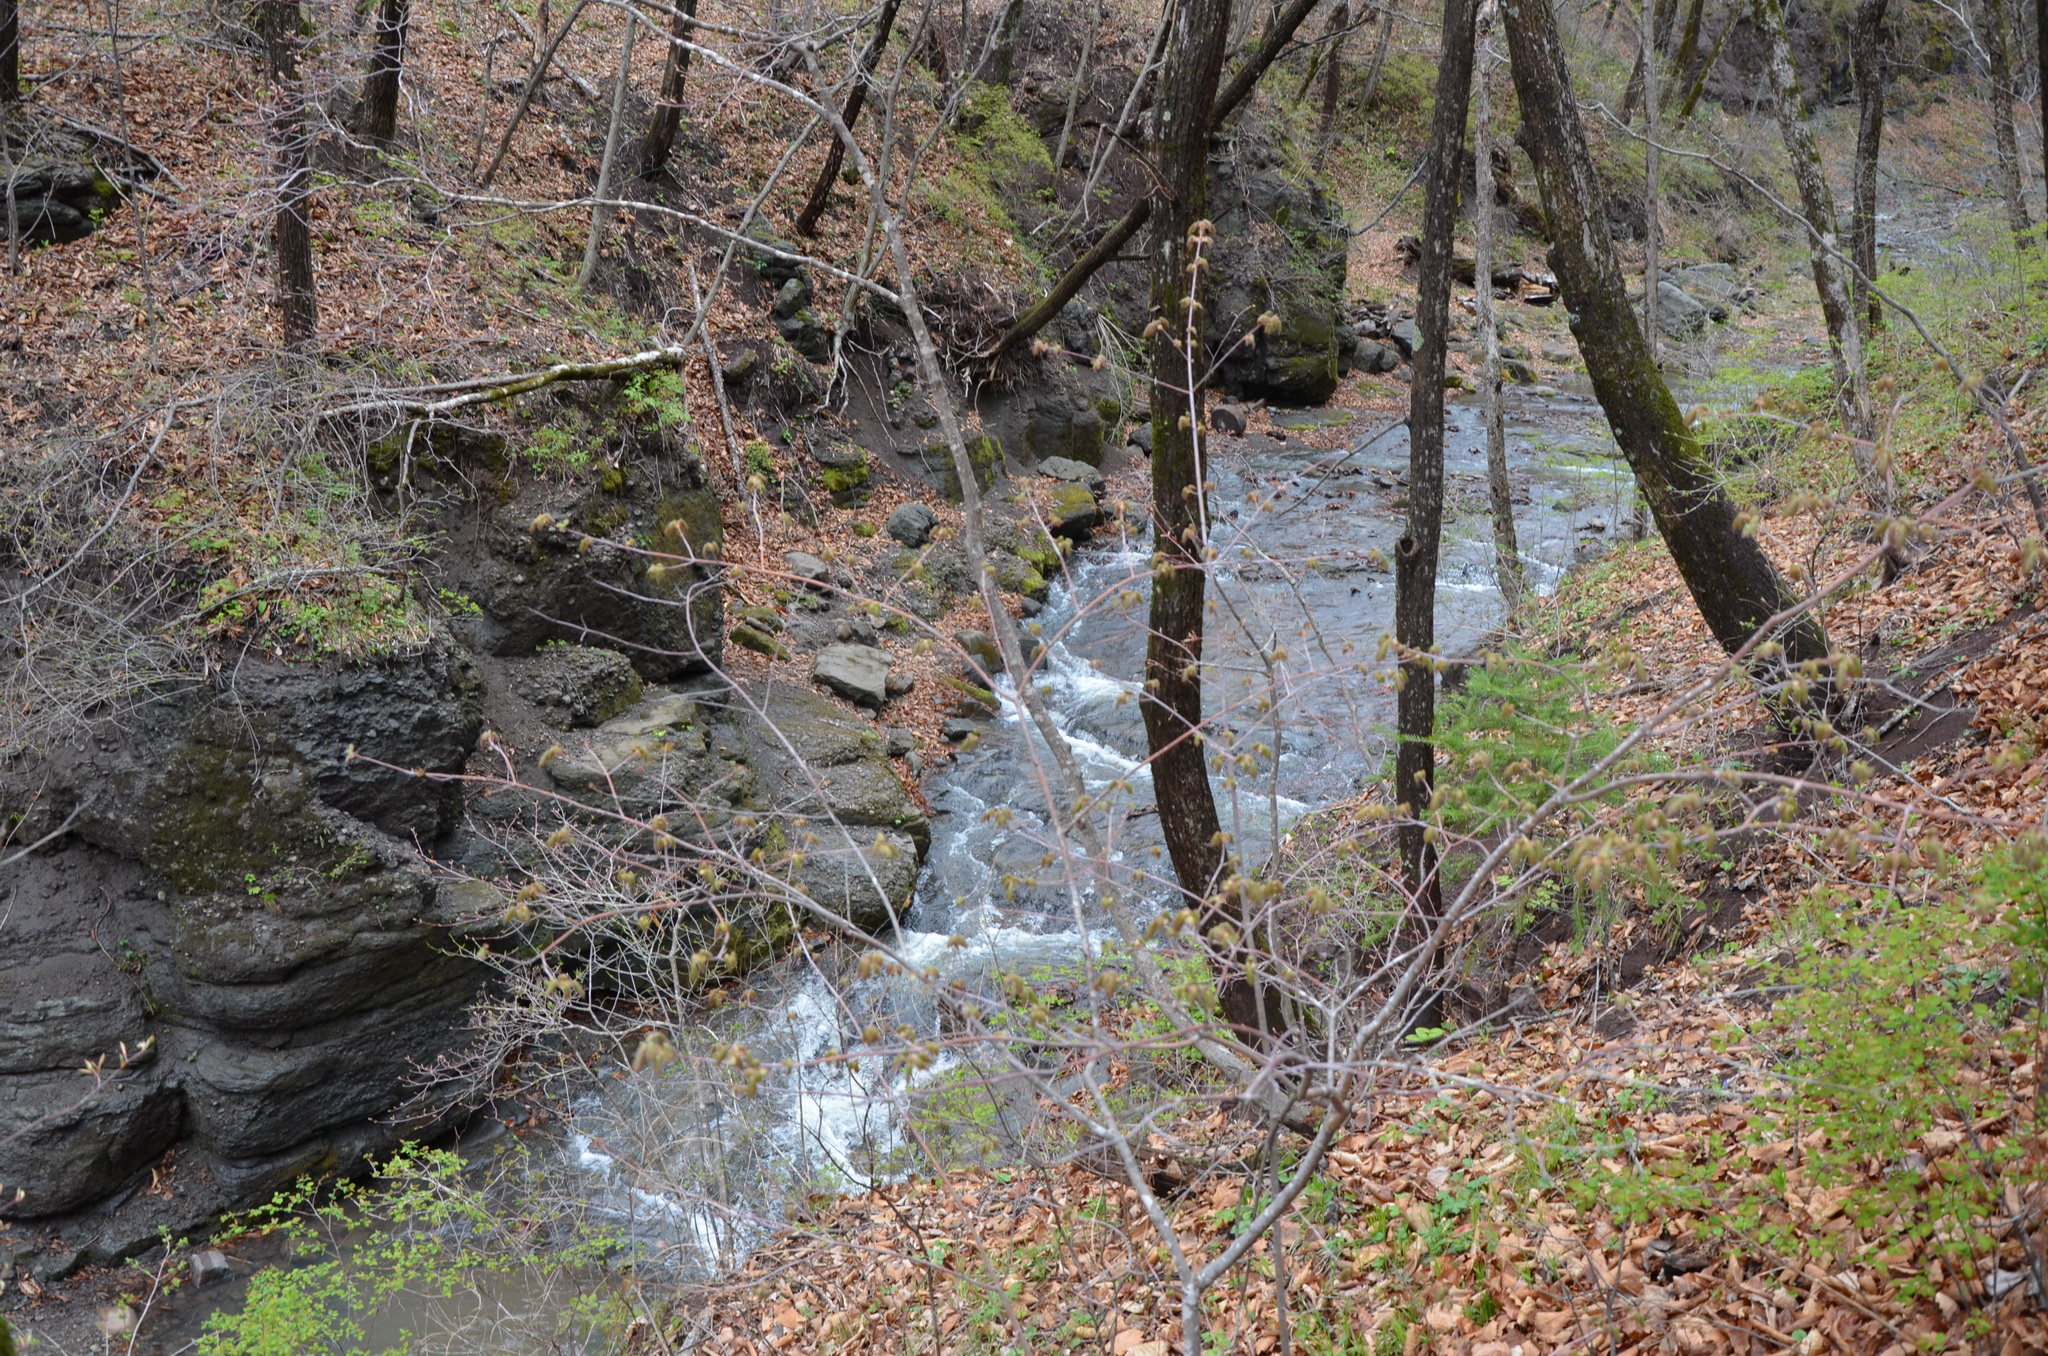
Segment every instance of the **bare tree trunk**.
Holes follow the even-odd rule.
[[[1393,798],[1402,819],[1397,831],[1409,895],[1428,919],[1442,912],[1436,849],[1422,822],[1432,807],[1436,681],[1434,617],[1443,507],[1444,386],[1454,237],[1462,179],[1462,154],[1471,89],[1476,13],[1475,0],[1445,0],[1421,236],[1416,323],[1422,338],[1412,357],[1407,530],[1396,546],[1396,639],[1401,648],[1397,702],[1398,744]],[[1490,277],[1475,273],[1475,285],[1490,292]]]
[[[1732,652],[1751,641],[1759,627],[1789,602],[1781,579],[1760,546],[1738,526],[1736,510],[1689,429],[1641,337],[1606,227],[1606,202],[1572,91],[1556,24],[1547,0],[1509,0],[1504,10],[1514,78],[1552,242],[1549,256],[1592,384],[1694,603],[1719,643]],[[1790,626],[1781,637],[1784,663],[1824,660],[1828,653],[1825,633],[1809,616]]]
[[[1689,0],[1679,46],[1671,61],[1670,72],[1673,78],[1665,90],[1661,106],[1669,112],[1675,100],[1683,89],[1685,79],[1698,55],[1704,10],[1704,0]]]
[[[1660,211],[1659,152],[1657,140],[1657,64],[1652,0],[1643,0],[1641,45],[1643,54],[1641,72],[1645,125],[1644,303],[1644,331],[1652,362],[1656,361],[1659,345],[1658,312]]]
[[[841,118],[850,132],[857,124],[865,102],[870,79],[884,52],[900,5],[900,0],[885,0],[869,43],[864,51]],[[832,188],[843,164],[844,144],[835,137],[831,142],[823,165],[809,197],[795,221],[795,231],[808,238],[816,232],[818,222],[829,204]]]
[[[1778,0],[1752,0],[1751,18],[1766,47],[1766,63],[1782,137],[1807,221],[1811,270],[1830,337],[1838,399],[1867,488],[1875,489],[1868,446],[1876,431],[1869,400],[1860,321],[1850,305],[1839,261],[1836,206],[1821,158],[1805,118],[1802,97]]]
[[[665,168],[680,126],[681,102],[687,80],[690,52],[684,45],[693,30],[699,0],[678,0],[665,60],[659,98],[640,149],[640,176],[651,180]]]
[[[1996,166],[2016,247],[2024,252],[2032,244],[2033,227],[2025,201],[2025,176],[2018,147],[2013,107],[2014,95],[2011,54],[2012,27],[2006,0],[1986,0],[1981,12],[1988,61]]]
[[[2041,106],[2041,128],[2044,151],[2044,157],[2048,157],[2048,0],[2035,0],[2037,79],[2038,86],[2037,93]],[[2044,160],[2044,172],[2048,172],[2048,160]]]
[[[1335,35],[1325,59],[1324,81],[1317,139],[1317,161],[1318,165],[1331,146],[1341,96],[1343,76],[1343,49],[1348,37],[1351,15],[1348,5],[1340,3],[1333,17],[1331,27]]]
[[[1625,123],[1633,119],[1634,110],[1644,101],[1647,79],[1646,68],[1663,41],[1668,38],[1675,10],[1670,0],[1660,4],[1655,0],[1642,0],[1643,8],[1639,33],[1638,53],[1619,114]]]
[[[507,155],[513,137],[523,120],[538,88],[561,43],[573,28],[588,0],[576,0],[562,24],[548,39],[536,60],[492,159],[480,177],[479,187],[488,187]]]
[[[20,96],[20,68],[18,0],[0,0],[0,104],[14,103]]]
[[[297,56],[301,35],[301,17],[297,0],[260,0],[260,18],[270,80],[278,104],[272,123],[273,153],[279,182],[277,207],[272,224],[272,257],[282,341],[288,350],[307,351],[316,346],[317,309],[310,228],[312,185],[311,153],[312,137]]]
[[[1709,78],[1719,62],[1721,54],[1741,15],[1741,5],[1737,3],[1732,5],[1715,40],[1691,79],[1685,98],[1676,115],[1676,125],[1682,125],[1690,118],[1703,94]]]
[[[1053,172],[1055,183],[1064,167],[1066,155],[1082,93],[1088,81],[1095,40],[1104,20],[1103,0],[1095,0],[1084,39],[1073,81],[1071,85],[1060,133],[1052,159]]]
[[[1482,43],[1475,57],[1475,255],[1476,318],[1483,338],[1484,364],[1482,382],[1488,478],[1497,585],[1510,616],[1518,607],[1525,590],[1506,458],[1500,346],[1496,326],[1493,294],[1495,193],[1493,173],[1490,92],[1490,67],[1496,59],[1489,47]]]
[[[1859,0],[1854,15],[1851,54],[1859,107],[1852,220],[1853,256],[1861,276],[1856,282],[1856,293],[1870,333],[1882,326],[1882,304],[1869,290],[1877,275],[1876,237],[1876,209],[1879,157],[1885,114],[1885,25],[1887,0]]]
[[[1364,88],[1360,98],[1361,109],[1369,109],[1375,96],[1388,52],[1395,20],[1396,0],[1381,0],[1381,19],[1380,30],[1373,59],[1369,68]]]
[[[992,84],[1007,87],[1014,81],[1016,48],[1024,14],[1024,0],[1008,0],[999,16],[994,48],[988,64],[988,79]]]
[[[1195,304],[1200,271],[1190,263],[1205,241],[1209,146],[1232,0],[1174,0],[1176,10],[1155,120],[1154,159],[1160,178],[1152,200],[1153,243],[1152,307],[1155,323],[1150,341],[1155,555],[1142,709],[1162,830],[1179,883],[1193,906],[1201,910],[1204,934],[1227,922],[1244,941],[1244,920],[1216,898],[1225,861],[1203,739],[1202,673],[1208,513],[1200,451],[1204,410],[1200,387],[1206,368],[1201,311]],[[1220,980],[1224,1016],[1243,1030],[1258,1031],[1262,1019],[1250,982],[1240,973]]]
[[[608,201],[612,176],[623,117],[623,108],[629,85],[631,55],[639,22],[636,12],[628,10],[619,66],[614,88],[605,144],[595,187],[591,223],[584,257],[577,280],[578,288],[587,288],[595,275],[605,228],[612,214]]]
[[[408,0],[381,0],[374,26],[375,39],[370,68],[364,84],[357,131],[363,138],[379,148],[388,147],[395,138],[403,55],[409,12]]]

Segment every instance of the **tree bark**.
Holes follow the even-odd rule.
[[[1319,163],[1331,145],[1341,96],[1343,75],[1343,49],[1348,37],[1351,15],[1348,4],[1340,3],[1332,18],[1331,28],[1334,33],[1322,73],[1324,83],[1318,129],[1317,158]]]
[[[1210,140],[1232,0],[1174,0],[1176,11],[1155,119],[1154,162],[1160,176],[1151,203],[1153,258],[1150,346],[1155,554],[1142,709],[1162,830],[1180,886],[1201,915],[1204,934],[1227,922],[1244,941],[1244,919],[1218,897],[1225,855],[1203,742],[1202,673],[1207,569],[1207,509],[1201,455],[1203,412],[1200,384],[1206,366],[1198,294],[1201,265],[1190,266],[1204,242]],[[1224,1016],[1242,1029],[1257,1030],[1261,1023],[1255,995],[1245,975],[1226,973],[1219,981]]]
[[[884,52],[900,5],[900,0],[885,0],[873,33],[863,54],[841,118],[850,133],[856,126],[864,106],[870,79]],[[834,136],[810,195],[795,221],[795,232],[804,237],[812,236],[829,202],[833,185],[843,164],[844,144]]]
[[[2014,91],[2011,54],[2012,28],[2007,0],[1987,0],[1980,11],[1988,60],[1996,167],[2016,248],[2025,251],[2032,242],[2033,227],[2025,200],[2025,176],[2018,147],[2013,107]]]
[[[403,55],[409,12],[408,0],[381,0],[374,26],[375,37],[370,69],[364,84],[358,127],[359,135],[380,149],[388,147],[395,138]]]
[[[698,0],[678,0],[665,60],[659,98],[641,146],[639,160],[641,178],[653,179],[665,168],[680,126],[681,102],[686,84],[690,53],[685,45],[694,27]]]
[[[1704,14],[1704,0],[1689,0],[1679,46],[1671,62],[1670,73],[1673,77],[1662,96],[1662,107],[1669,112],[1683,87],[1685,78],[1698,54]]]
[[[282,341],[288,350],[307,351],[316,345],[317,308],[310,227],[312,187],[311,134],[297,56],[302,33],[298,0],[260,0],[260,18],[269,74],[277,105],[271,124],[274,162],[278,176],[277,205],[272,224],[272,259]]]
[[[1653,21],[1654,7],[1650,0],[1644,0],[1642,35],[1643,62],[1641,70],[1644,110],[1645,147],[1644,282],[1644,330],[1652,361],[1656,360],[1659,345],[1658,310],[1660,219],[1661,203],[1657,117],[1657,63]]]
[[[1395,0],[1381,0],[1381,24],[1374,54],[1360,99],[1361,110],[1369,110],[1375,97],[1390,45],[1395,18]]]
[[[1859,106],[1852,216],[1853,257],[1860,274],[1855,290],[1868,332],[1874,332],[1882,326],[1882,305],[1870,289],[1877,276],[1876,215],[1879,157],[1885,114],[1885,27],[1887,0],[1860,0],[1855,9],[1851,46],[1852,65]]]
[[[14,103],[20,96],[20,69],[18,0],[0,0],[0,104]]]
[[[1726,43],[1736,27],[1741,14],[1741,7],[1738,3],[1731,6],[1718,35],[1692,77],[1684,100],[1676,115],[1676,125],[1683,125],[1692,115],[1719,60]]]
[[[1498,58],[1483,43],[1475,56],[1474,90],[1475,94],[1475,283],[1476,317],[1484,345],[1483,391],[1488,479],[1497,585],[1510,616],[1519,606],[1525,589],[1506,456],[1500,347],[1495,322],[1493,286],[1495,196],[1492,159],[1490,67]]]
[[[1073,129],[1083,90],[1087,87],[1095,41],[1104,21],[1104,0],[1095,0],[1072,83],[1070,87],[1061,129],[1052,158],[1055,186],[1064,167]]]
[[[1445,0],[1421,235],[1416,323],[1422,338],[1412,357],[1407,528],[1396,549],[1396,639],[1401,649],[1397,701],[1397,746],[1394,799],[1400,819],[1397,831],[1407,891],[1425,917],[1433,919],[1441,914],[1441,891],[1435,848],[1422,822],[1432,807],[1436,679],[1434,617],[1443,507],[1444,389],[1453,247],[1462,183],[1462,154],[1471,89],[1476,13],[1475,0]],[[1490,277],[1475,272],[1475,285],[1490,290]]]
[[[2038,72],[2038,87],[2037,92],[2041,105],[2041,128],[2044,150],[2044,156],[2048,156],[2048,0],[2035,0],[2036,38],[2036,52]]]
[[[994,47],[988,65],[988,79],[992,84],[1007,87],[1014,81],[1016,48],[1024,14],[1024,0],[1009,0],[999,15]]]
[[[1749,642],[1763,623],[1789,603],[1781,579],[1760,546],[1738,526],[1737,514],[1650,356],[1628,302],[1619,264],[1607,233],[1605,199],[1572,90],[1559,36],[1548,0],[1510,0],[1504,8],[1513,74],[1552,242],[1549,258],[1597,397],[1697,608],[1720,645],[1733,652]],[[1809,616],[1792,623],[1780,637],[1785,662],[1825,660],[1828,645],[1822,628]],[[1758,667],[1775,668],[1767,656]]]
[[[1860,319],[1850,305],[1839,260],[1835,199],[1807,121],[1779,0],[1751,0],[1752,21],[1765,44],[1765,60],[1782,137],[1807,221],[1810,266],[1829,334],[1838,399],[1866,486],[1874,489],[1868,444],[1876,432],[1869,401]]]

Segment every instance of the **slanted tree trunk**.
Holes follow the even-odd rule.
[[[312,137],[297,57],[301,36],[301,16],[297,0],[260,0],[260,25],[276,107],[271,122],[273,158],[278,180],[277,205],[272,224],[272,260],[282,341],[288,350],[307,351],[316,345],[317,307],[310,228],[312,185],[311,153]]]
[[[1829,334],[1839,403],[1867,488],[1878,498],[1868,447],[1876,432],[1868,394],[1861,325],[1849,302],[1844,269],[1840,266],[1835,199],[1807,121],[1779,0],[1751,0],[1752,21],[1765,44],[1766,65],[1782,137],[1806,217],[1810,266]]]
[[[1691,116],[1704,92],[1707,82],[1719,62],[1721,54],[1741,15],[1741,6],[1739,2],[1732,4],[1716,38],[1689,81],[1685,97],[1677,112],[1675,125],[1683,125]]]
[[[696,18],[698,0],[676,0],[676,10],[672,22],[671,39],[667,48],[659,97],[640,149],[639,170],[641,177],[651,179],[660,174],[668,161],[680,124],[681,102],[687,80],[690,52],[683,44],[688,41]]]
[[[885,0],[869,43],[862,55],[841,119],[850,133],[855,128],[864,106],[870,79],[884,52],[901,0]],[[843,164],[844,143],[835,136],[831,142],[823,165],[809,197],[795,221],[795,231],[805,237],[813,235],[830,199],[832,188]]]
[[[1495,192],[1493,175],[1490,94],[1491,65],[1498,59],[1484,42],[1475,56],[1475,262],[1476,319],[1483,338],[1484,367],[1482,380],[1488,478],[1497,585],[1510,615],[1520,606],[1524,585],[1506,456],[1500,346],[1496,326],[1492,283],[1494,251]]]
[[[2037,76],[2038,87],[2037,92],[2041,106],[2041,128],[2044,151],[2044,156],[2048,156],[2048,0],[2035,0]],[[2048,164],[2044,164],[2044,170],[2048,170]]]
[[[1395,19],[1396,0],[1381,0],[1380,12],[1381,18],[1380,29],[1374,53],[1360,98],[1360,109],[1369,109],[1376,95],[1378,86],[1389,50]]]
[[[1204,934],[1226,923],[1244,938],[1245,918],[1219,897],[1224,854],[1203,739],[1202,672],[1207,571],[1206,548],[1207,507],[1200,453],[1204,410],[1199,383],[1206,367],[1201,310],[1195,305],[1200,269],[1190,269],[1197,226],[1205,232],[1209,145],[1232,0],[1172,0],[1176,8],[1155,118],[1154,163],[1159,176],[1149,209],[1153,224],[1151,374],[1153,515],[1155,552],[1142,709],[1162,830],[1179,885],[1201,914]],[[1251,982],[1241,973],[1220,980],[1225,1018],[1248,1032],[1262,1023]]]
[[[1646,193],[1644,224],[1644,330],[1651,357],[1655,361],[1659,345],[1658,310],[1660,215],[1661,202],[1657,116],[1657,64],[1653,22],[1654,5],[1644,0],[1642,39],[1643,60],[1640,72],[1644,102]]]
[[[1063,169],[1083,91],[1088,86],[1094,45],[1104,19],[1104,0],[1094,0],[1073,80],[1070,87],[1061,129],[1052,158],[1053,175],[1056,184]]]
[[[0,0],[0,104],[14,103],[20,97],[20,68],[18,0]]]
[[[1436,680],[1434,616],[1443,506],[1444,383],[1454,240],[1472,73],[1476,0],[1445,0],[1421,235],[1416,323],[1422,338],[1412,357],[1407,530],[1396,546],[1396,639],[1402,649],[1397,698],[1397,746],[1394,800],[1401,819],[1397,832],[1410,897],[1425,916],[1434,919],[1442,910],[1436,851],[1423,823],[1432,806]],[[1490,276],[1475,272],[1475,285],[1490,292]]]
[[[2014,91],[2011,52],[2012,31],[2008,4],[2003,0],[1986,0],[1980,11],[1988,62],[1996,167],[2010,225],[2017,248],[2024,251],[2032,244],[2033,229],[2025,199],[2025,176],[2018,147],[2013,107]]]
[[[409,11],[407,0],[381,0],[374,25],[374,43],[370,68],[364,84],[357,128],[359,135],[380,149],[388,147],[395,138],[403,55]]]
[[[1879,155],[1885,114],[1885,25],[1887,0],[1859,0],[1853,17],[1851,56],[1859,107],[1852,217],[1853,256],[1861,277],[1856,280],[1856,293],[1867,329],[1873,332],[1882,326],[1882,305],[1870,289],[1877,276],[1876,235],[1876,208]]]
[[[1695,605],[1719,643],[1732,652],[1751,641],[1762,624],[1789,603],[1781,579],[1757,542],[1740,529],[1736,512],[1643,343],[1606,225],[1606,204],[1569,79],[1556,23],[1547,0],[1507,0],[1504,10],[1514,80],[1552,242],[1549,257],[1595,392]],[[1829,650],[1823,629],[1810,616],[1793,623],[1779,638],[1787,664],[1824,660]]]
[[[1670,0],[1642,0],[1641,24],[1638,43],[1638,53],[1624,97],[1620,115],[1624,122],[1631,121],[1635,110],[1643,101],[1650,77],[1648,67],[1657,52],[1668,43],[1675,15],[1675,4]]]
[[[577,280],[577,288],[587,288],[594,278],[600,256],[604,233],[613,211],[608,202],[631,72],[631,57],[639,21],[635,11],[628,10],[617,76],[614,87],[604,148],[594,189],[592,215],[585,253]]]

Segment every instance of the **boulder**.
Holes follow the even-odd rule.
[[[1063,482],[1051,495],[1045,509],[1047,526],[1056,535],[1076,540],[1085,538],[1104,521],[1104,516],[1099,502],[1086,485]]]
[[[935,512],[922,503],[908,503],[900,506],[889,514],[883,529],[892,538],[913,549],[925,545],[939,521]]]
[[[1127,432],[1127,445],[1138,447],[1143,454],[1149,457],[1152,453],[1154,441],[1154,427],[1147,419],[1131,423]]]
[[[878,710],[889,700],[888,679],[892,656],[876,647],[858,644],[836,643],[822,649],[813,662],[812,677],[817,683],[859,705]]]
[[[1041,462],[1037,468],[1040,474],[1057,480],[1081,484],[1098,496],[1106,491],[1107,482],[1097,467],[1062,458],[1054,457]]]
[[[776,659],[787,657],[790,651],[772,635],[749,624],[742,623],[733,627],[728,637],[731,641],[745,649]]]
[[[1657,322],[1659,330],[1670,339],[1683,342],[1696,337],[1705,330],[1710,318],[1707,307],[1699,301],[1668,281],[1660,281],[1658,285]]]
[[[1212,429],[1233,436],[1242,436],[1247,428],[1247,412],[1243,407],[1229,403],[1218,403],[1211,406],[1208,413],[1209,422]]]
[[[842,443],[814,445],[812,455],[821,468],[820,484],[836,506],[853,508],[869,497],[870,468],[868,454],[856,445]]]
[[[1404,319],[1396,322],[1390,326],[1387,332],[1404,360],[1411,359],[1423,341],[1419,327],[1413,319]]]
[[[813,588],[824,588],[830,586],[831,570],[827,562],[815,554],[801,551],[786,552],[784,559],[786,568],[795,581]]]
[[[949,445],[942,441],[925,446],[920,455],[927,480],[942,492],[950,502],[963,502],[964,493],[955,469]],[[977,488],[987,490],[1003,472],[1003,453],[1000,441],[986,433],[967,437],[966,450]]]
[[[1393,345],[1370,339],[1364,339],[1359,341],[1352,358],[1353,365],[1357,370],[1370,374],[1389,372],[1400,365],[1402,355]]]
[[[516,683],[517,692],[531,702],[557,712],[564,723],[573,728],[598,726],[639,701],[644,685],[629,661],[617,652],[577,645],[551,644],[525,666]]]
[[[1288,178],[1280,158],[1254,146],[1246,153],[1212,159],[1208,202],[1216,233],[1204,302],[1210,319],[1206,340],[1221,362],[1217,381],[1232,397],[1298,406],[1320,405],[1333,394],[1338,380],[1349,236],[1341,209],[1316,186]],[[1260,323],[1268,315],[1277,323]]]

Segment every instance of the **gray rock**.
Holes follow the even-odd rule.
[[[814,588],[821,588],[829,585],[831,574],[830,566],[821,558],[808,552],[792,551],[785,554],[785,564],[788,571],[797,581]]]
[[[942,441],[927,445],[920,454],[926,479],[951,502],[962,503],[964,495],[948,444]],[[979,434],[966,439],[966,449],[969,465],[978,488],[986,491],[1004,471],[1004,460],[1001,442],[988,434]]]
[[[1388,333],[1403,359],[1412,359],[1415,351],[1422,344],[1422,336],[1418,325],[1411,319],[1403,319],[1389,327]]]
[[[1233,436],[1243,436],[1247,427],[1247,417],[1244,407],[1225,402],[1212,405],[1209,410],[1209,422],[1212,429]]]
[[[1038,468],[1040,474],[1062,481],[1077,483],[1087,487],[1090,492],[1098,496],[1106,491],[1107,482],[1098,468],[1065,458],[1055,457],[1040,462]]]
[[[617,652],[576,645],[549,644],[525,669],[515,684],[520,695],[537,705],[553,709],[569,727],[594,727],[617,715],[641,699],[643,688],[641,679],[628,660]]]
[[[892,657],[880,649],[866,645],[835,643],[824,648],[815,658],[812,673],[815,682],[859,705],[878,710],[889,700],[888,679]]]
[[[195,1287],[203,1287],[230,1279],[233,1274],[232,1266],[226,1254],[216,1249],[200,1249],[190,1255],[189,1263],[192,1281]]]
[[[1322,405],[1334,393],[1339,376],[1349,238],[1341,209],[1318,185],[1290,178],[1282,159],[1261,148],[1212,160],[1209,205],[1216,234],[1204,298],[1209,320],[1207,342],[1221,362],[1216,379],[1233,398],[1296,406]],[[1271,329],[1259,322],[1270,314],[1278,323]]]
[[[759,367],[760,361],[758,352],[750,347],[742,349],[721,365],[721,376],[729,386],[739,386],[749,381]]]
[[[925,545],[939,521],[935,512],[922,503],[908,503],[900,506],[889,514],[883,529],[892,538],[913,549]]]
[[[916,735],[909,730],[899,727],[887,727],[884,732],[885,745],[888,755],[893,758],[902,757],[911,752],[917,747]]]
[[[1660,281],[1658,285],[1657,321],[1659,330],[1673,340],[1684,341],[1697,337],[1706,327],[1710,319],[1707,307],[1691,296],[1669,282]]]
[[[1536,372],[1530,363],[1524,359],[1516,358],[1504,358],[1501,363],[1501,370],[1504,377],[1513,382],[1524,385],[1533,384],[1536,379]]]
[[[778,289],[771,307],[771,315],[778,320],[794,317],[810,303],[812,296],[812,286],[801,274],[787,278]]]
[[[1577,363],[1579,355],[1575,344],[1556,343],[1542,345],[1539,351],[1544,361],[1559,365]]]
[[[966,718],[954,717],[943,721],[941,728],[941,736],[950,743],[957,744],[978,733],[982,727],[983,722]]]
[[[1370,339],[1360,340],[1352,359],[1353,365],[1359,371],[1371,374],[1391,372],[1401,364],[1401,354],[1394,346]]]
[[[1147,456],[1152,455],[1154,440],[1154,428],[1150,421],[1146,419],[1132,423],[1127,432],[1127,445],[1136,446]]]
[[[892,669],[885,681],[885,690],[888,697],[894,699],[907,695],[915,688],[915,679],[910,673]]]
[[[969,674],[978,680],[1003,673],[1004,667],[999,648],[993,638],[986,633],[978,630],[965,630],[954,633],[954,642],[968,659],[978,668],[978,674],[971,670]]]
[[[818,841],[805,850],[803,863],[790,882],[827,912],[864,933],[875,934],[891,929],[907,911],[914,893],[920,854],[911,836],[899,830],[856,829],[845,825],[827,825],[811,830]]]

